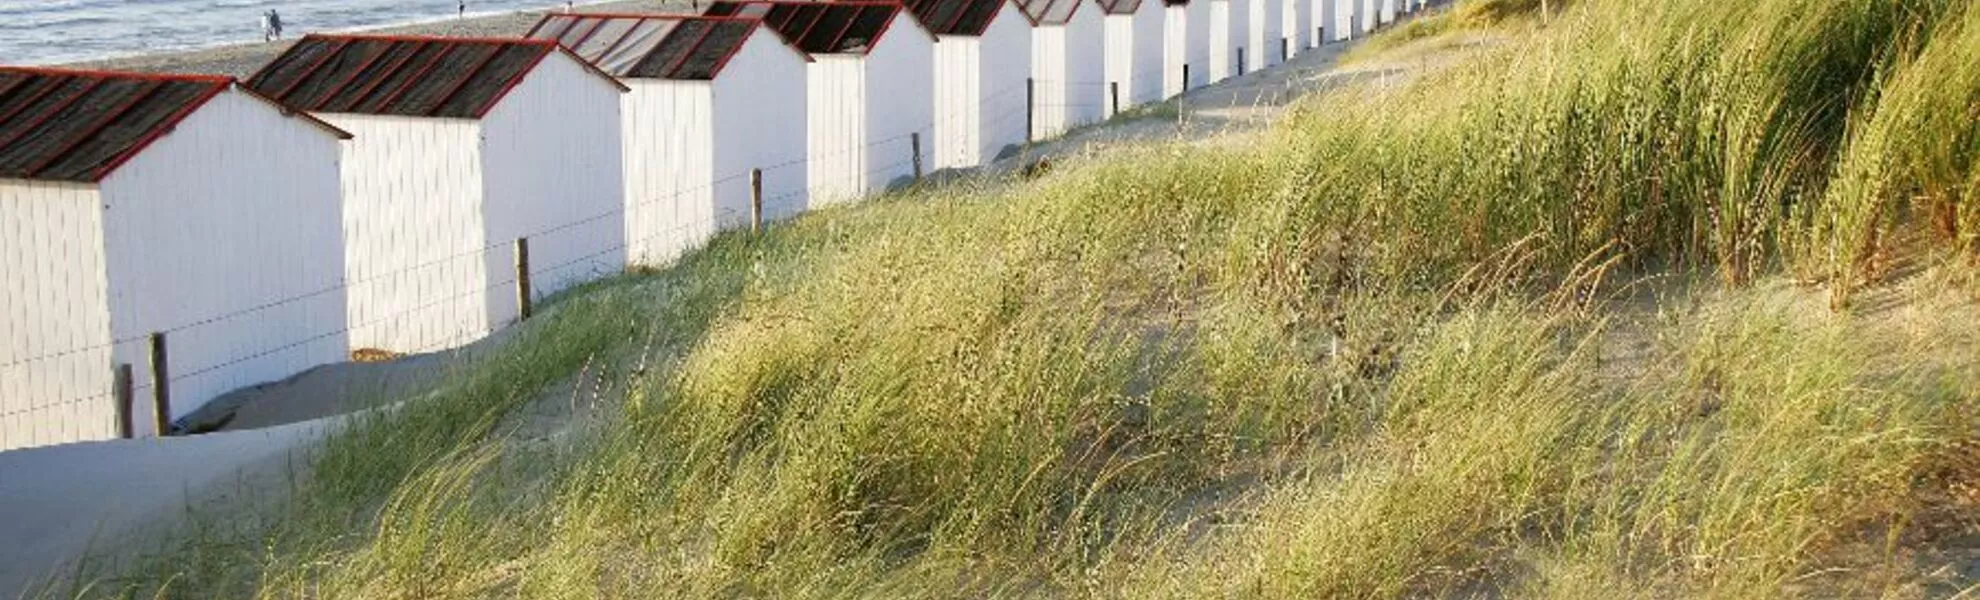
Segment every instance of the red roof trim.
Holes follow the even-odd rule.
[[[369,98],[382,84],[406,65],[412,58],[418,54],[419,49],[415,48],[404,56],[398,59],[390,66],[382,71],[354,97],[349,106],[353,109],[364,104],[365,100]],[[397,43],[387,45],[387,54],[391,48],[396,47]]]
[[[357,77],[383,57],[391,53],[391,50],[398,44],[394,42],[383,45],[375,56],[368,58],[341,81],[327,89],[320,100],[312,107],[308,107],[308,110],[320,110],[330,102],[339,93],[356,81]],[[382,80],[382,77],[375,77],[376,80]]]
[[[0,122],[4,122],[23,112],[33,105],[62,87],[59,82],[35,93],[22,104],[3,114],[0,114]]]
[[[32,78],[23,77],[5,85],[4,87],[0,87],[0,96],[4,96],[15,88],[30,80]]]
[[[491,49],[485,57],[474,64],[461,79],[445,94],[440,97],[431,107],[421,112],[430,114],[438,111],[457,95],[491,62],[508,49],[498,46]],[[518,80],[528,73],[526,69],[523,75],[517,75]]]
[[[52,76],[65,76],[184,82],[209,83],[231,83],[235,81],[232,77],[224,75],[141,72],[89,69],[75,69],[62,67],[10,66],[0,66],[0,71]]]
[[[632,25],[625,30],[613,43],[609,45],[598,54],[601,58],[609,56],[623,45],[643,26],[648,19],[642,17],[634,20]]]
[[[0,139],[0,148],[16,141],[22,136],[44,124],[53,117],[82,99],[111,78],[107,77],[95,77],[85,76],[90,77],[89,83],[73,95],[57,103],[45,111],[28,120],[20,129],[10,136]],[[51,89],[59,89],[63,85],[57,84]]]
[[[461,47],[461,45],[444,45],[439,52],[435,53],[429,61],[416,72],[410,79],[415,80],[422,79],[455,50]],[[380,101],[375,110],[382,113],[386,111],[404,94],[414,86],[408,85],[401,85],[390,94]]]
[[[215,86],[187,104],[179,111],[169,116],[144,136],[138,139],[128,150],[112,159],[91,173],[89,179],[93,181],[100,181],[164,136],[174,131],[180,122],[231,86],[239,86],[234,79],[222,76],[228,85]]]
[[[340,52],[350,42],[346,40],[338,40],[335,45],[325,52],[323,56],[297,76],[296,79],[279,91],[274,93],[273,97],[285,97],[312,74]],[[263,73],[274,66],[272,62],[262,68]],[[259,79],[261,75],[258,71],[250,80]]]
[[[479,120],[499,105],[503,99],[526,79],[551,53],[546,52],[538,56],[523,70],[521,75],[513,79],[492,97],[479,112],[475,113],[474,118]],[[631,88],[559,43],[552,46],[569,58],[583,69],[592,73],[616,88],[622,93],[630,92]]]
[[[37,164],[27,165],[22,172],[31,178],[39,175],[41,171],[63,159],[69,153],[91,140],[144,100],[149,98],[169,82],[155,80],[150,82],[146,88],[125,101],[102,117],[100,121],[87,128],[83,134],[77,136],[47,156]],[[109,79],[99,79],[99,83]]]
[[[680,69],[689,58],[693,56],[714,30],[716,26],[711,24],[703,29],[700,34],[675,61],[673,65],[663,70],[669,78],[677,76]]]
[[[591,29],[575,41],[567,45],[567,47],[575,48],[581,46],[591,38],[597,34],[606,24],[606,20],[596,20]],[[577,26],[574,23],[573,27]]]
[[[354,138],[352,134],[329,123],[307,112],[283,104],[256,91],[239,81],[233,81],[233,89],[242,93],[248,97],[267,104],[275,109],[284,116],[302,120],[321,129],[339,139],[347,140]]]

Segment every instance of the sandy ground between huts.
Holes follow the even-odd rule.
[[[350,411],[415,397],[443,381],[444,376],[500,345],[505,336],[499,334],[465,349],[380,363],[329,365],[281,381],[236,391],[223,398],[233,409],[221,432],[181,438],[107,441],[0,453],[0,537],[0,598],[18,594],[35,581],[62,576],[76,559],[105,548],[151,544],[192,506],[240,507],[255,489],[283,498],[280,482],[294,482],[317,443]],[[1177,140],[1209,144],[1236,143],[1273,122],[1295,98],[1372,77],[1388,77],[1405,71],[1407,66],[1369,65],[1336,70],[1336,62],[1353,43],[1336,43],[1303,53],[1287,63],[1190,92],[1177,100],[1178,116],[1127,118],[1077,129],[1060,138],[1032,145],[1019,154],[957,177],[1006,173],[1040,161],[1096,154],[1112,145]],[[92,67],[174,72],[217,72],[246,76],[281,50],[281,44],[256,44],[96,63]],[[584,373],[557,385],[524,411],[521,430],[529,437],[554,436],[586,412],[575,397]],[[465,20],[392,31],[457,35],[517,35],[528,29],[540,12]],[[685,5],[644,0],[581,7],[579,12],[680,9]]]

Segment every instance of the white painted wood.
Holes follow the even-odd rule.
[[[805,56],[782,42],[772,30],[757,28],[712,82],[629,77],[623,81],[633,90],[623,96],[622,106],[628,262],[639,265],[663,266],[704,243],[711,232],[744,224],[749,215],[749,169],[765,168],[764,191],[772,218],[792,214],[806,209]]]
[[[481,123],[471,120],[323,113],[323,118],[356,136],[343,144],[342,163],[347,280],[349,287],[349,348],[417,352],[444,349],[479,338],[493,329],[486,310],[489,295],[505,293],[504,289],[489,289],[503,272],[489,272],[483,259],[486,253],[506,254],[507,249],[486,235],[482,212],[483,184],[480,147]]]
[[[1245,22],[1242,7],[1247,0],[1194,0],[1194,2],[1207,2],[1209,19],[1207,38],[1208,79],[1206,83],[1213,84],[1227,79],[1235,73],[1236,49],[1244,40],[1237,33],[1237,24]]]
[[[1284,10],[1287,0],[1248,0],[1249,6],[1247,11],[1250,19],[1249,34],[1251,40],[1248,46],[1246,67],[1251,71],[1280,64],[1290,55],[1290,45],[1285,42]]]
[[[1166,6],[1165,34],[1164,97],[1173,97],[1189,89],[1194,89],[1208,84],[1210,80],[1210,62],[1211,4],[1219,0],[1194,0],[1184,4]],[[1188,66],[1189,82],[1182,82],[1182,73],[1184,65]]]
[[[707,217],[716,218],[726,227],[746,227],[750,212],[749,170],[762,168],[765,221],[790,218],[809,209],[804,164],[806,140],[805,75],[807,60],[802,53],[786,45],[768,27],[759,27],[720,73],[714,84],[715,156],[713,212]]]
[[[111,343],[102,220],[102,198],[95,185],[0,179],[0,257],[0,284],[8,292],[0,295],[0,450],[111,437],[115,434],[114,407],[111,402]]]
[[[1105,16],[1106,56],[1106,81],[1119,83],[1120,95],[1121,110],[1161,100],[1165,56],[1164,47],[1166,15],[1163,3],[1158,0],[1143,0],[1132,14]],[[1111,91],[1102,89],[1102,103],[1112,104]]]
[[[938,35],[933,50],[935,164],[937,168],[971,168],[988,162],[1008,148],[1026,142],[1026,80],[1031,74],[1032,37],[1029,22],[1015,2],[1004,1],[981,36]]]
[[[484,226],[491,242],[506,242],[529,237],[532,292],[540,298],[581,283],[621,273],[626,263],[623,161],[621,151],[621,89],[567,53],[553,52],[536,66],[483,119]],[[488,309],[491,322],[504,325],[518,316],[515,293],[492,293]],[[489,273],[514,269],[512,252],[490,252],[484,257]],[[691,223],[690,229],[704,237],[711,224]]]
[[[629,261],[642,266],[665,266],[697,243],[690,226],[711,216],[691,207],[712,206],[715,165],[713,122],[713,86],[712,82],[633,78],[624,80],[632,91],[624,96],[623,154],[626,162],[627,211],[625,236],[629,242]]]
[[[357,136],[344,144],[346,267],[350,288],[350,348],[413,352],[440,350],[471,342],[512,321],[516,313],[513,268],[515,238],[530,237],[532,288],[543,296],[584,280],[616,272],[624,265],[625,225],[619,89],[566,54],[554,52],[522,79],[482,120],[331,114],[321,116]]]
[[[924,167],[933,168],[933,101],[934,38],[910,16],[902,12],[866,54],[814,54],[806,72],[808,194],[811,208],[823,207],[885,190],[890,183],[912,175],[911,133],[921,135]]]
[[[918,133],[922,138],[924,168],[932,166],[928,144],[932,142],[935,117],[933,103],[934,38],[909,15],[902,13],[890,27],[878,46],[868,53],[862,82],[868,115],[864,139],[866,144],[862,174],[866,193],[879,193],[910,181],[913,175],[913,156],[910,135]],[[1027,64],[1021,58],[1016,64]]]
[[[1041,25],[1032,29],[1032,76],[1037,83],[1038,105],[1032,133],[1035,140],[1053,137],[1071,128],[1099,121],[1107,115],[1105,63],[1106,63],[1105,14],[1096,0],[1085,0],[1077,6],[1068,22],[1056,25]]]
[[[346,359],[346,301],[340,287],[344,273],[337,137],[312,123],[282,114],[274,104],[232,89],[215,97],[101,182],[110,335],[118,341],[111,361],[132,364],[137,381],[148,385],[151,372],[146,334],[167,330],[173,418],[184,416],[224,392],[289,376],[315,366]],[[151,433],[150,390],[139,390],[134,430],[140,435]]]
[[[1282,9],[1282,30],[1288,39],[1292,55],[1296,57],[1318,44],[1316,28],[1319,24],[1317,9],[1313,0],[1276,0],[1283,3]]]

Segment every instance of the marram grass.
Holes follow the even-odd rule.
[[[75,595],[310,598],[686,598],[1926,597],[1951,596],[1976,583],[1945,569],[1980,505],[1956,483],[1980,475],[1970,455],[1980,378],[1980,314],[1960,260],[1893,284],[1861,268],[1868,256],[1972,252],[1973,126],[1974,5],[1954,0],[1581,1],[1395,87],[1356,87],[1306,101],[1292,119],[1241,148],[1151,145],[1066,164],[1036,181],[914,191],[777,225],[758,238],[732,233],[668,270],[609,282],[555,303],[505,347],[423,400],[334,439],[294,498],[251,533],[186,544]],[[519,438],[520,408],[577,373],[604,408],[560,443]],[[1878,292],[1874,310],[1831,312],[1827,295]]]

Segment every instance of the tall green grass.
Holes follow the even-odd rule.
[[[1846,298],[1870,254],[1970,247],[1973,119],[1974,4],[1958,0],[1582,1],[1445,66],[1312,99],[1252,145],[1152,145],[1069,162],[1037,180],[915,191],[780,224],[758,238],[730,234],[671,269],[608,283],[554,305],[501,353],[429,398],[333,440],[297,501],[264,536],[200,564],[162,562],[105,588],[140,595],[367,598],[592,597],[1649,597],[1944,596],[1976,583],[1942,576],[1919,556],[1958,549],[1959,538],[1920,532],[1915,520],[1959,512],[1934,473],[1958,472],[1980,386],[1980,318],[1969,291],[1912,279],[1876,311],[1831,312],[1823,295],[1792,282],[1825,281]],[[612,391],[594,428],[550,448],[507,435],[519,409],[580,369]],[[1942,229],[1950,201],[1956,236],[1903,235]]]

